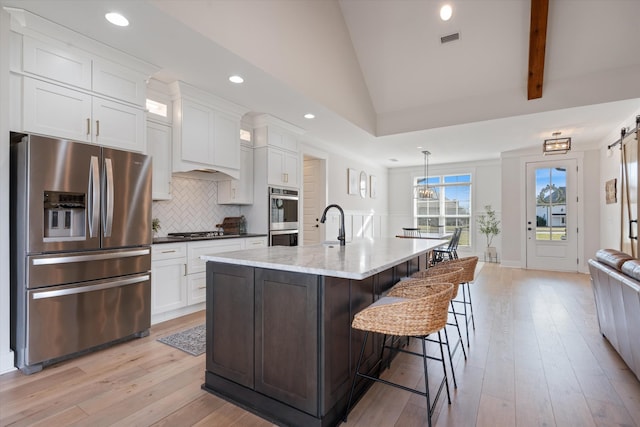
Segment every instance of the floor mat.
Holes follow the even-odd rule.
[[[192,355],[197,356],[205,352],[206,348],[206,328],[204,324],[202,324],[187,330],[180,332],[158,339],[158,341],[176,348]]]

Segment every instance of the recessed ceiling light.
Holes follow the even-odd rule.
[[[229,81],[233,83],[239,84],[244,82],[244,78],[238,75],[233,75],[229,77]]]
[[[452,7],[448,4],[446,4],[441,7],[440,12],[440,16],[443,21],[448,21],[452,16]]]
[[[120,14],[116,12],[110,12],[105,15],[105,18],[111,23],[117,26],[125,27],[129,25],[129,22],[127,18]]]
[[[309,119],[314,119],[315,117],[315,115],[311,113],[306,113],[304,116],[304,118]]]

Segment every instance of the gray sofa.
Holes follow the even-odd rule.
[[[596,258],[588,261],[595,298],[600,331],[617,351],[636,376],[640,380],[640,260],[636,259],[625,253],[611,249],[601,249],[596,254]]]

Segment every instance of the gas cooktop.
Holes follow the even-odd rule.
[[[171,238],[196,240],[197,239],[207,239],[228,237],[239,236],[236,234],[226,234],[222,231],[200,231],[198,232],[182,232],[168,233],[167,237]]]

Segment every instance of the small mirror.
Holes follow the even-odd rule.
[[[367,193],[367,174],[363,171],[360,172],[359,191],[362,198],[365,198]]]

